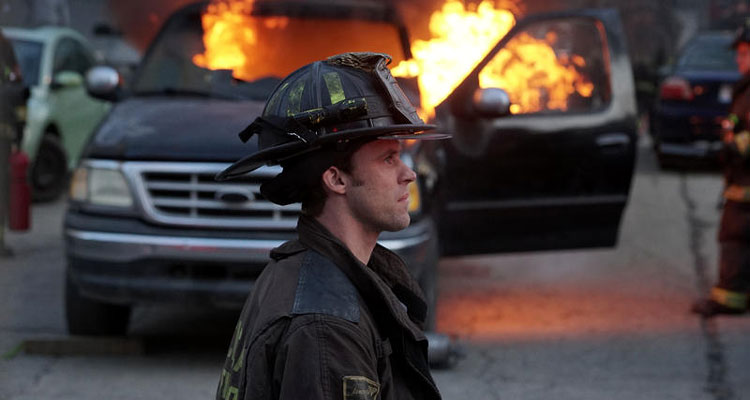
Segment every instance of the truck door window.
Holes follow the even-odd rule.
[[[512,103],[511,112],[517,114],[574,112],[589,112],[601,109],[607,105],[611,98],[607,47],[603,26],[595,20],[583,18],[569,19],[538,22],[517,33],[492,59],[479,73],[479,83],[482,88],[494,87],[504,89],[509,95]]]

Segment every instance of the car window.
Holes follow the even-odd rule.
[[[80,43],[70,38],[65,38],[59,41],[55,50],[54,60],[53,75],[62,71],[72,71],[77,72],[83,75],[93,64],[92,58]]]
[[[480,72],[479,77],[480,88],[494,87],[506,90],[511,98],[511,113],[517,114],[576,112],[588,112],[604,108],[611,99],[610,76],[605,32],[600,23],[592,19],[583,18],[551,20],[534,23],[515,33],[511,40],[504,46]]]
[[[38,42],[18,39],[9,39],[15,52],[18,63],[20,67],[24,82],[29,87],[35,86],[39,84],[39,80],[42,50],[42,44]]]
[[[265,100],[280,80],[300,66],[344,51],[376,51],[390,53],[393,57],[394,65],[405,58],[398,29],[395,25],[380,22],[309,18],[247,16],[241,23],[245,35],[254,39],[244,41],[231,37],[221,40],[231,51],[214,48],[207,49],[204,43],[204,33],[200,13],[188,13],[182,18],[173,18],[161,33],[145,58],[134,85],[135,93],[189,93],[225,97]],[[243,57],[244,63],[242,67],[222,69],[216,58],[239,56]]]
[[[713,36],[699,36],[687,44],[681,53],[677,63],[680,68],[696,70],[727,71],[737,71],[737,66],[735,60],[734,53],[730,47],[731,41],[731,37]]]

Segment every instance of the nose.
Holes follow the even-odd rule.
[[[402,175],[401,173],[402,182],[407,184],[416,180],[417,176],[415,172],[412,169],[402,162]]]

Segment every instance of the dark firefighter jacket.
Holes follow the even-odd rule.
[[[733,89],[733,97],[730,109],[730,116],[734,121],[734,130],[733,140],[726,142],[722,155],[722,160],[725,170],[726,183],[728,188],[735,187],[745,188],[750,186],[750,163],[748,160],[750,153],[750,76],[745,75],[735,85]],[[736,196],[725,196],[729,199],[731,199]],[[732,200],[740,200],[738,197]]]
[[[229,349],[217,392],[218,399],[441,399],[427,364],[427,342],[420,328],[427,311],[421,292],[399,257],[379,245],[375,249],[367,266],[358,261],[347,248],[314,219],[302,216],[298,224],[298,240],[288,242],[272,251],[270,262],[257,281],[244,307]]]

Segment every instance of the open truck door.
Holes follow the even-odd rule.
[[[515,251],[593,247],[610,247],[616,244],[621,217],[627,202],[635,162],[636,112],[632,74],[620,21],[615,10],[586,10],[533,16],[522,20],[496,45],[463,82],[436,110],[436,121],[443,130],[453,134],[453,139],[435,143],[435,155],[443,167],[439,191],[440,197],[439,228],[443,254],[447,256]],[[574,73],[571,77],[557,78],[562,73]],[[556,78],[562,85],[551,84]]]

